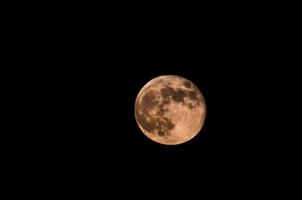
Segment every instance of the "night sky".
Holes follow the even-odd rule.
[[[301,140],[296,138],[302,134],[294,125],[301,125],[300,98],[301,90],[300,25],[301,11],[294,11],[302,7],[293,5],[286,7],[285,3],[272,2],[268,4],[251,2],[208,2],[214,4],[208,6],[206,2],[173,1],[168,4],[146,1],[132,2],[128,1],[62,2],[33,3],[26,1],[3,6],[2,20],[1,85],[1,128],[1,157],[3,196],[15,196],[59,199],[116,199],[120,200],[175,199],[236,199],[271,199],[276,196],[280,199],[288,199],[295,189],[301,193],[299,186],[301,170]],[[183,144],[172,146],[155,143],[143,134],[136,123],[134,111],[135,100],[142,87],[152,79],[164,75],[177,75],[188,79],[198,87],[204,96],[207,110],[204,126],[196,137]],[[281,198],[283,192],[287,198]]]
[[[259,177],[261,173],[270,174],[271,164],[283,151],[276,147],[281,144],[276,142],[276,131],[272,131],[272,127],[276,127],[278,115],[271,116],[280,106],[280,86],[276,85],[278,71],[271,72],[267,67],[270,59],[263,59],[261,50],[254,41],[246,40],[244,44],[239,37],[221,36],[212,29],[200,38],[193,29],[182,40],[170,34],[162,34],[155,31],[148,34],[154,37],[128,37],[107,41],[106,37],[100,39],[97,34],[84,37],[78,41],[70,36],[65,39],[49,41],[48,53],[41,52],[36,54],[33,65],[41,67],[24,68],[19,72],[21,77],[26,71],[32,78],[27,78],[29,85],[22,85],[30,103],[26,107],[35,119],[26,116],[31,122],[31,135],[23,135],[28,151],[20,152],[26,163],[36,163],[31,170],[41,172],[43,179],[51,179],[57,184],[68,185],[87,183],[94,187],[99,187],[104,183],[110,188],[116,188],[116,184],[127,185],[132,181],[137,185],[151,185],[155,180],[158,188],[172,187],[182,179],[181,183],[191,188],[191,180],[198,181],[202,184],[216,187],[217,182],[223,186],[229,184],[229,180],[241,182]],[[178,75],[187,78],[197,86],[205,97],[207,112],[204,126],[198,135],[187,143],[175,146],[160,145],[147,138],[140,130],[135,121],[134,108],[135,99],[141,88],[150,80],[161,75]],[[34,113],[31,108],[37,108]]]
[[[62,22],[60,27],[46,32],[52,37],[41,36],[33,54],[18,59],[32,67],[23,68],[17,72],[22,76],[26,73],[27,84],[17,86],[27,92],[21,99],[28,99],[23,103],[36,120],[30,120],[34,125],[30,136],[25,135],[28,150],[19,154],[26,158],[26,163],[37,163],[33,169],[53,180],[68,184],[73,184],[87,182],[97,187],[105,182],[109,187],[117,187],[116,184],[127,185],[132,181],[139,185],[157,181],[156,187],[163,188],[167,185],[175,185],[180,178],[186,178],[181,183],[190,186],[192,180],[201,182],[207,185],[214,185],[218,182],[223,185],[229,184],[229,180],[234,180],[238,183],[257,178],[263,173],[272,175],[271,171],[273,161],[277,160],[282,151],[279,147],[283,144],[275,142],[277,132],[272,129],[281,124],[279,116],[274,114],[282,102],[282,92],[286,91],[278,81],[287,75],[281,70],[274,67],[270,62],[279,58],[271,49],[277,46],[272,39],[261,40],[264,36],[240,22],[233,24],[221,17],[216,19],[210,15],[201,23],[186,23],[180,28],[177,21],[173,24],[165,22],[158,26],[151,24],[147,26],[128,25],[121,20],[116,23],[110,23],[97,26],[91,21],[68,23]],[[142,133],[136,123],[134,113],[134,105],[137,94],[148,81],[160,75],[178,75],[187,78],[197,86],[205,97],[207,112],[204,126],[198,135],[187,143],[174,146],[166,146],[153,142]],[[48,50],[42,51],[42,47]]]

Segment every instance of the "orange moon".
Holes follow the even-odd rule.
[[[135,103],[135,119],[141,131],[150,139],[158,143],[168,145],[176,145],[184,143],[195,137],[201,130],[204,124],[206,113],[206,106],[204,97],[196,85],[187,79],[180,76],[172,75],[164,75],[155,78],[146,83],[138,94]]]

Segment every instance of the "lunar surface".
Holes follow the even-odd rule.
[[[153,79],[146,84],[140,91],[135,102],[135,116],[138,126],[145,135],[152,140],[161,144],[170,145],[177,145],[189,141],[198,134],[203,127],[206,113],[205,99],[199,89],[189,80],[179,76],[173,75],[164,75]]]

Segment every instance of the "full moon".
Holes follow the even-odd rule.
[[[176,75],[164,75],[154,78],[145,84],[138,94],[135,103],[135,119],[141,131],[150,139],[161,144],[170,145],[176,145],[187,142],[196,136],[202,128],[204,124],[206,112],[205,98],[195,84],[187,79]]]

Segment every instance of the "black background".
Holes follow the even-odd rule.
[[[197,191],[206,185],[210,188],[245,188],[246,184],[256,181],[261,190],[268,181],[275,180],[275,168],[287,144],[279,141],[282,127],[278,113],[283,111],[287,105],[280,106],[287,91],[285,87],[280,81],[287,78],[288,74],[284,70],[285,57],[280,55],[280,48],[283,44],[275,33],[278,31],[280,20],[273,20],[269,17],[258,19],[250,15],[243,15],[244,11],[234,14],[227,12],[206,12],[193,11],[185,18],[181,17],[153,20],[154,13],[149,13],[150,19],[138,20],[140,15],[103,15],[98,12],[88,12],[72,14],[63,9],[58,18],[48,17],[31,20],[23,19],[22,38],[15,37],[21,47],[17,49],[24,56],[17,59],[28,66],[14,71],[27,82],[18,86],[22,92],[22,106],[27,110],[19,117],[25,121],[23,127],[31,133],[20,137],[26,141],[24,151],[18,153],[23,159],[24,172],[29,167],[41,182],[47,181],[62,187],[87,187],[92,189],[106,186],[110,188],[122,188],[132,183],[148,187],[152,185],[162,189],[179,185],[193,190],[194,186],[193,182],[197,180]],[[205,97],[207,109],[206,121],[202,130],[192,141],[176,146],[166,146],[155,143],[144,136],[137,126],[134,115],[134,102],[139,91],[150,79],[167,74],[179,75],[189,79],[199,87]]]

